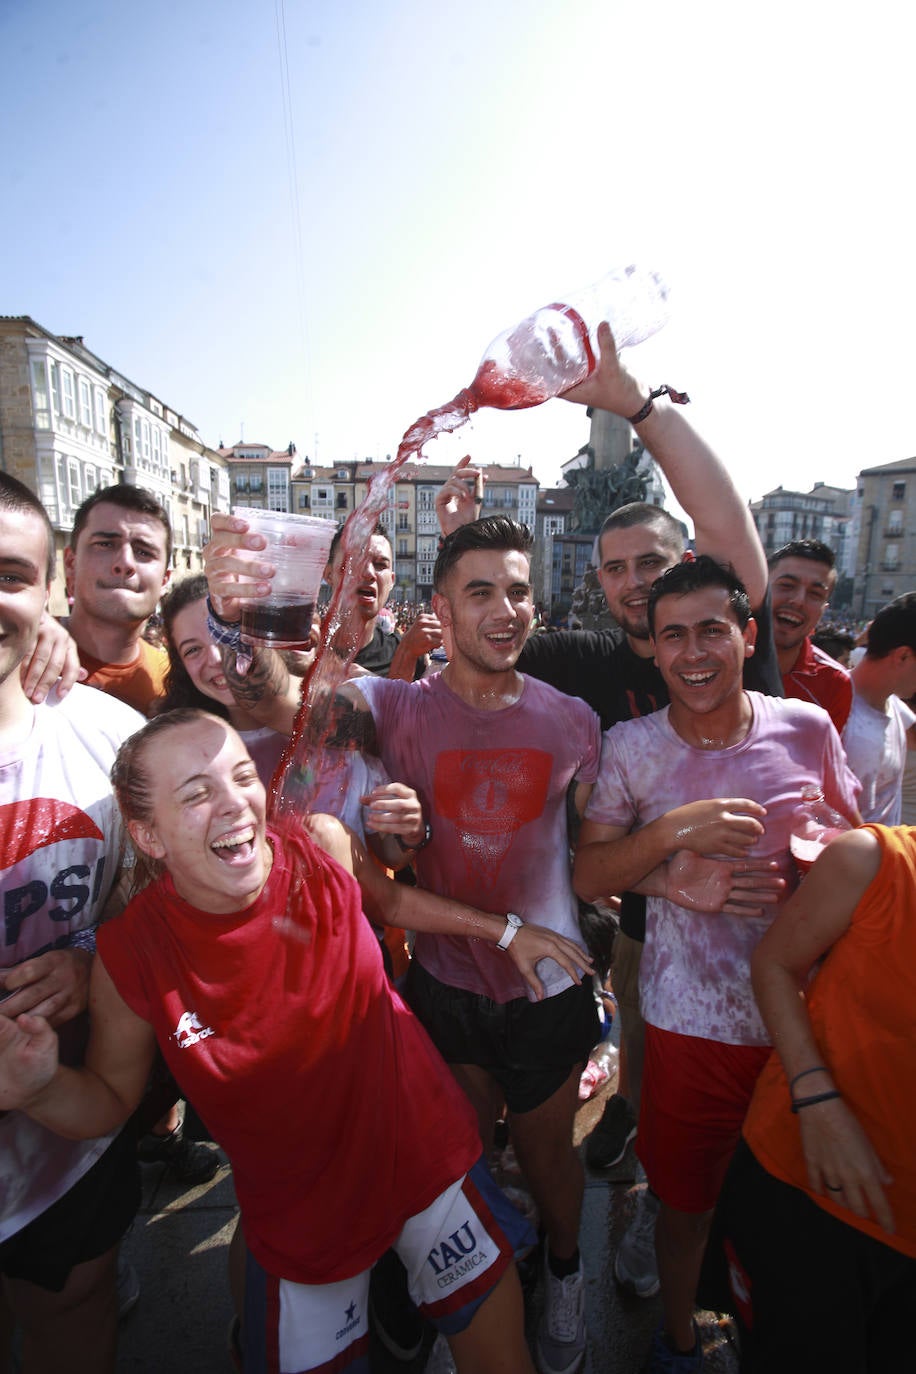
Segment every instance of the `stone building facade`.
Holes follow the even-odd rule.
[[[203,442],[195,426],[149,391],[139,387],[87,348],[82,337],[56,336],[27,316],[0,317],[0,466],[35,492],[44,504],[54,529],[57,573],[52,590],[51,611],[59,615],[67,610],[62,551],[69,541],[75,509],[97,488],[122,482],[145,487],[160,500],[169,513],[173,531],[173,567],[179,574],[200,570],[212,511],[229,509],[229,490],[225,462]]]

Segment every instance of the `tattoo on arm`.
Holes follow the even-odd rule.
[[[330,746],[342,748],[355,748],[376,755],[380,752],[374,718],[368,707],[359,708],[348,696],[338,692],[335,696],[329,716],[330,731],[327,742]]]
[[[221,645],[220,651],[224,676],[236,702],[249,710],[260,703],[285,695],[288,691],[290,679],[286,664],[278,653],[270,649],[254,648],[252,661],[247,672],[243,675],[237,670],[235,649]]]

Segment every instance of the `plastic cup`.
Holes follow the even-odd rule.
[[[276,566],[270,596],[242,605],[241,630],[243,636],[255,643],[276,647],[301,647],[308,643],[311,632],[314,608],[336,526],[332,521],[306,516],[266,510],[236,507],[232,513],[247,521],[250,531],[262,535],[267,541],[264,558]]]

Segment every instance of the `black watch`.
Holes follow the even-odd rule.
[[[416,844],[409,844],[405,843],[400,834],[395,833],[394,837],[401,850],[405,852],[418,852],[427,846],[433,838],[433,834],[431,825],[428,821],[425,825],[425,831],[422,839]]]

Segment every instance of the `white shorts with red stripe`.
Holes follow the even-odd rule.
[[[393,1245],[406,1269],[411,1298],[430,1321],[447,1336],[466,1329],[515,1256],[536,1241],[528,1223],[493,1182],[482,1158],[473,1169],[443,1192],[431,1205],[408,1220]],[[243,1349],[245,1374],[363,1374],[368,1368],[368,1302],[370,1270],[328,1285],[305,1285],[268,1275],[248,1253]]]

